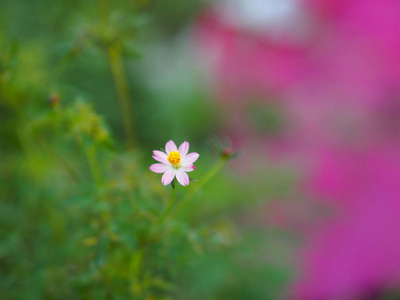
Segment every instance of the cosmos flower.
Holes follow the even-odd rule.
[[[156,150],[153,151],[153,158],[160,162],[150,166],[150,170],[156,173],[164,173],[162,177],[161,182],[165,185],[170,184],[176,176],[179,183],[183,186],[188,185],[190,180],[187,172],[192,172],[195,168],[193,164],[198,158],[199,154],[194,152],[187,154],[189,149],[189,143],[185,141],[180,145],[179,150],[175,143],[171,140],[166,143],[165,148],[166,153]]]

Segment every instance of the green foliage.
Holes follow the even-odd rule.
[[[180,8],[148,1],[62,1],[39,0],[30,2],[4,1],[0,16],[0,130],[0,294],[3,299],[278,299],[289,275],[286,265],[269,263],[261,249],[270,242],[262,232],[241,228],[233,221],[238,212],[250,209],[252,203],[249,189],[232,175],[217,173],[227,161],[223,156],[219,162],[206,149],[204,140],[218,128],[207,118],[218,115],[200,86],[188,90],[186,99],[175,99],[170,95],[150,93],[150,85],[143,77],[145,70],[127,65],[146,55],[140,51],[145,36],[152,33],[151,40],[162,34],[172,34],[189,22],[188,17],[194,14],[193,7],[173,1]],[[188,188],[176,187],[176,202],[167,218],[162,218],[168,205],[171,188],[161,185],[159,175],[147,170],[151,160],[150,150],[158,148],[171,138],[188,139],[201,155],[194,176],[200,181],[191,183]],[[168,29],[165,21],[171,11],[180,16]],[[284,191],[288,178],[280,180]],[[170,105],[164,105],[160,99],[171,101]]]

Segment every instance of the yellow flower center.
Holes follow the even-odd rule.
[[[177,151],[171,151],[168,156],[168,160],[174,167],[178,166],[181,160],[181,156],[179,152]]]

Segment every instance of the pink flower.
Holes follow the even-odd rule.
[[[183,186],[189,185],[189,177],[186,172],[192,172],[195,168],[193,164],[198,158],[199,154],[194,152],[187,154],[189,149],[189,143],[185,141],[180,146],[178,150],[175,143],[171,140],[166,143],[165,149],[166,153],[161,151],[153,150],[153,158],[161,163],[150,165],[150,170],[156,173],[164,173],[161,180],[164,185],[170,184],[176,176],[179,183]]]
[[[358,299],[373,291],[389,289],[400,283],[400,221],[399,217],[400,205],[399,199],[400,195],[400,163],[398,159],[399,147],[389,146],[375,146],[356,151],[350,151],[336,148],[324,149],[315,155],[317,161],[316,168],[306,183],[309,190],[309,195],[330,201],[337,206],[336,217],[326,221],[324,225],[308,233],[300,259],[303,268],[302,274],[295,282],[294,287],[295,295],[290,299]]]
[[[199,55],[210,53],[210,71],[211,81],[223,106],[225,125],[234,142],[246,148],[247,157],[252,157],[252,161],[241,160],[248,168],[254,160],[257,164],[257,170],[262,170],[261,157],[265,155],[268,168],[281,162],[285,168],[289,165],[296,166],[302,176],[298,186],[308,204],[293,215],[281,208],[282,217],[277,221],[287,220],[288,225],[296,223],[295,229],[305,236],[298,279],[294,283],[294,295],[289,299],[359,299],[372,291],[392,288],[400,283],[400,201],[400,162],[398,158],[400,138],[400,97],[400,2],[393,0],[294,0],[302,5],[308,24],[304,27],[306,39],[292,40],[289,44],[281,35],[273,37],[261,26],[256,32],[250,28],[243,28],[232,19],[227,22],[222,11],[213,8],[199,19],[196,32],[200,47]],[[271,132],[267,126],[258,127],[257,118],[268,120],[262,112],[263,102],[266,109],[277,108],[276,115],[281,117],[281,127]]]

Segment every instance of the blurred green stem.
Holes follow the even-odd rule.
[[[184,209],[193,198],[200,189],[217,174],[224,165],[226,161],[226,159],[221,158],[208,172],[196,187],[189,192],[176,207],[173,213],[173,214],[177,214]]]
[[[170,213],[171,210],[173,205],[175,193],[175,178],[172,183],[172,188],[170,200],[168,205],[165,211],[161,217],[160,219],[160,223],[163,223]]]
[[[134,124],[132,107],[126,75],[124,68],[122,56],[122,48],[120,44],[115,43],[107,47],[107,51],[112,74],[114,79],[116,89],[118,98],[119,106],[122,118],[126,138],[127,146],[131,150],[136,144],[135,128]]]
[[[96,147],[93,145],[89,145],[91,146],[86,146],[85,149],[86,155],[89,165],[93,180],[96,184],[99,184],[101,180],[101,175],[98,163],[97,162],[97,154]]]

